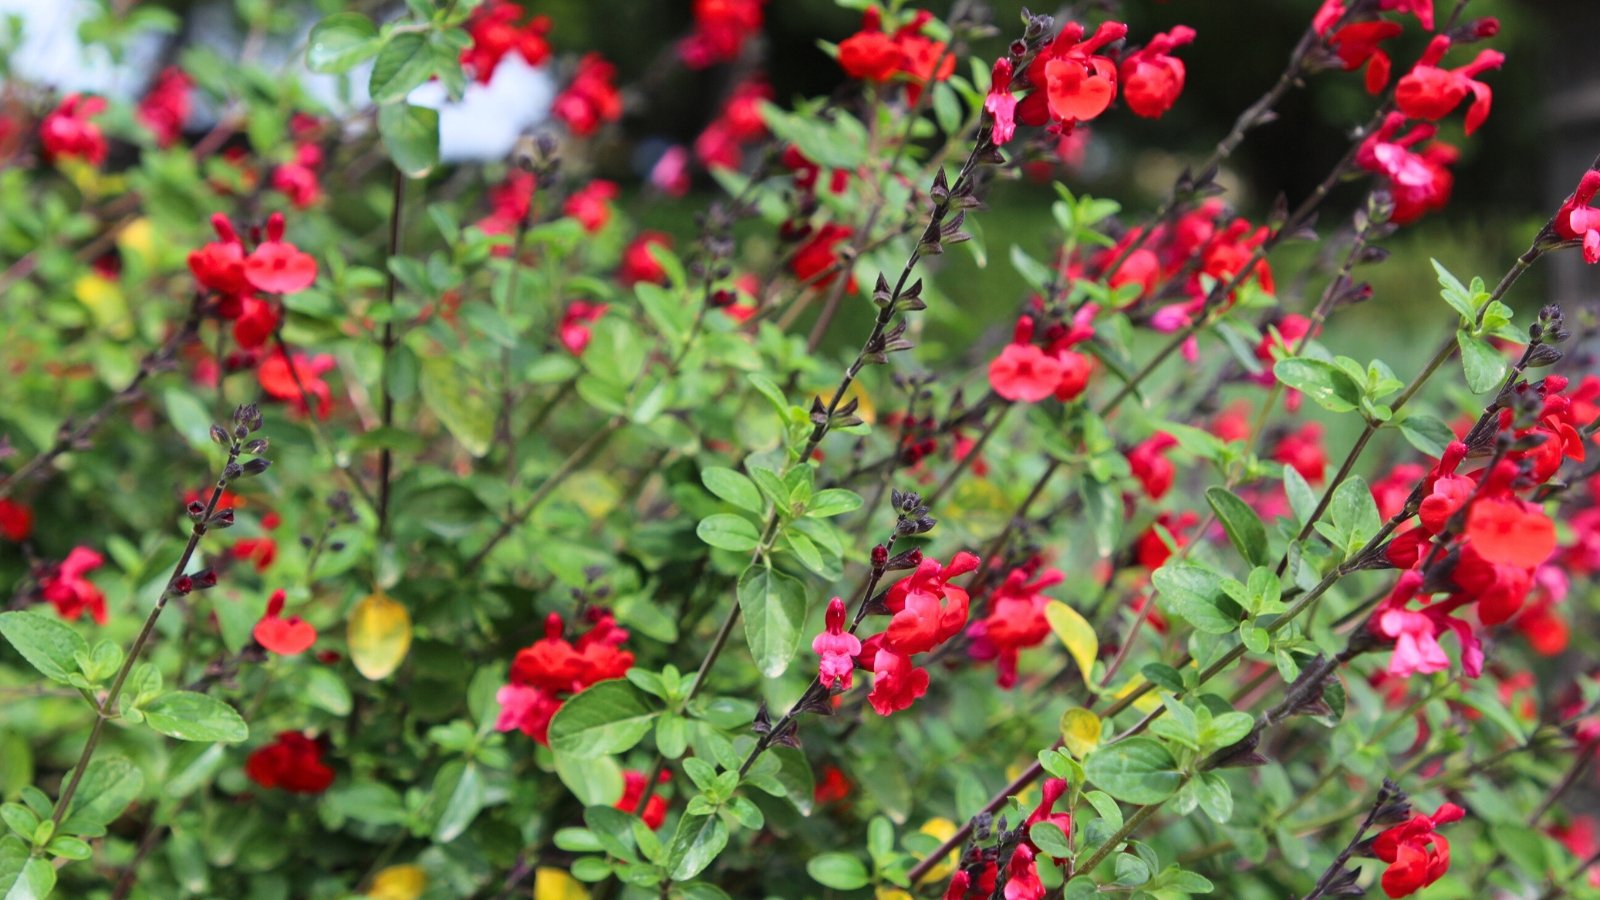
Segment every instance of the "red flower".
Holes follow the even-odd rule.
[[[229,551],[234,558],[250,562],[260,572],[265,572],[275,562],[277,546],[275,540],[269,537],[243,539],[236,542]]]
[[[1310,422],[1279,440],[1271,455],[1271,459],[1294,469],[1309,482],[1317,483],[1323,480],[1328,458],[1322,443],[1323,426],[1316,422]]]
[[[192,273],[203,288],[225,296],[237,296],[249,293],[252,289],[244,271],[245,254],[242,242],[228,219],[220,212],[211,217],[212,224],[219,237],[218,241],[208,243],[189,254],[188,264]]]
[[[1376,94],[1387,85],[1392,69],[1392,59],[1378,46],[1381,42],[1400,35],[1404,29],[1397,23],[1386,21],[1367,21],[1354,23],[1341,28],[1328,39],[1331,46],[1342,62],[1346,71],[1353,71],[1366,65],[1365,86],[1369,93]]]
[[[271,293],[289,294],[310,286],[317,276],[317,264],[313,257],[301,251],[295,245],[282,241],[286,221],[281,213],[273,213],[268,220],[266,228],[266,240],[257,245],[243,263],[245,278],[253,288]]]
[[[305,143],[298,147],[293,162],[275,168],[272,177],[272,187],[285,195],[296,209],[305,209],[319,201],[322,196],[319,173],[323,159],[322,149],[316,143]]]
[[[1532,569],[1545,562],[1556,549],[1555,525],[1537,505],[1512,499],[1481,499],[1473,504],[1468,514],[1465,536],[1471,540],[1477,553],[1488,562]]]
[[[599,681],[623,677],[634,662],[633,653],[618,648],[628,637],[628,632],[616,625],[614,617],[608,612],[592,612],[592,627],[573,644],[563,637],[564,624],[560,616],[553,612],[546,618],[546,637],[518,652],[511,665],[510,682],[496,694],[502,708],[495,727],[501,731],[521,730],[540,743],[547,743],[548,722],[564,701],[564,695],[575,693]]]
[[[945,80],[954,72],[955,60],[945,44],[922,35],[921,31],[933,18],[931,13],[920,9],[891,35],[882,32],[882,17],[878,7],[870,7],[864,12],[861,30],[839,44],[837,60],[850,78],[881,84],[903,74],[909,80],[907,99],[914,104],[927,82]]]
[[[554,101],[551,112],[554,117],[565,122],[577,136],[590,136],[603,124],[619,120],[622,113],[622,101],[620,93],[613,83],[616,68],[596,53],[588,53],[581,58],[572,82]]]
[[[622,795],[614,808],[632,814],[639,809],[640,801],[644,796],[648,787],[645,774],[635,770],[624,770],[624,786]],[[652,793],[646,802],[640,816],[645,825],[653,830],[659,828],[665,820],[667,809],[666,800],[658,794]],[[668,771],[660,771],[657,784],[665,784],[672,778]]]
[[[850,795],[853,786],[841,769],[831,764],[825,764],[822,769],[822,775],[814,787],[814,803],[818,806],[847,799]]]
[[[703,69],[719,63],[730,62],[738,58],[747,40],[761,30],[763,19],[762,7],[766,0],[694,0],[692,11],[695,24],[694,32],[678,44],[679,57],[690,69]]]
[[[1196,34],[1192,28],[1180,25],[1168,32],[1154,36],[1145,47],[1125,57],[1121,64],[1120,72],[1123,84],[1123,96],[1132,112],[1141,117],[1158,118],[1170,109],[1181,93],[1185,83],[1186,71],[1184,63],[1169,54],[1176,48],[1192,42]]]
[[[1023,843],[1016,846],[1007,864],[1007,876],[1003,892],[1004,900],[1042,900],[1046,895],[1046,890],[1038,875],[1034,850],[1030,845]]]
[[[992,120],[992,139],[995,145],[1000,146],[1010,141],[1015,133],[1015,110],[1018,100],[1011,92],[1011,84],[1013,77],[1013,66],[1009,58],[1000,58],[994,64],[992,71],[992,82],[991,87],[985,98],[984,108]]]
[[[1031,343],[1011,343],[991,362],[988,373],[990,384],[996,394],[1009,401],[1038,402],[1054,395],[1062,380],[1064,368],[1061,362]]]
[[[171,146],[181,137],[183,127],[192,109],[189,92],[193,85],[192,80],[178,67],[170,66],[161,71],[150,90],[139,104],[136,117],[155,137],[157,145],[163,148]]]
[[[565,203],[563,209],[564,214],[578,220],[586,232],[592,234],[601,231],[611,219],[612,213],[610,201],[616,198],[619,192],[618,187],[613,181],[595,179],[571,195]]]
[[[668,281],[668,275],[664,266],[656,260],[650,248],[656,244],[666,249],[672,246],[671,237],[664,233],[653,231],[646,231],[637,236],[627,247],[623,253],[619,276],[625,287],[641,282],[664,284]]]
[[[33,525],[33,514],[30,508],[8,498],[0,497],[0,536],[15,543],[26,541],[31,536]]]
[[[279,733],[271,744],[260,747],[251,753],[245,762],[245,774],[262,787],[303,794],[321,794],[332,784],[336,773],[323,762],[321,744],[298,731],[285,731]]]
[[[827,608],[825,630],[817,635],[812,642],[812,650],[821,657],[818,677],[823,686],[831,690],[848,690],[851,686],[854,667],[853,658],[861,653],[861,642],[857,637],[845,631],[844,624],[846,610],[842,598],[834,597]]]
[[[79,619],[86,611],[96,624],[103,625],[108,621],[104,594],[84,576],[104,563],[101,554],[89,548],[80,546],[73,549],[64,560],[40,580],[40,590],[44,599],[54,605],[61,618],[71,621]]]
[[[50,162],[76,158],[97,166],[104,162],[108,152],[108,143],[99,126],[90,120],[105,110],[107,101],[99,97],[87,97],[77,92],[65,97],[57,107],[43,119],[40,128],[40,141],[45,159]]]
[[[1447,801],[1431,816],[1416,814],[1408,821],[1384,831],[1373,840],[1373,853],[1377,858],[1390,864],[1381,878],[1382,889],[1391,899],[1407,896],[1437,881],[1449,868],[1450,850],[1448,841],[1436,831],[1439,827],[1462,819],[1466,813],[1463,809]]]
[[[1490,110],[1492,95],[1490,88],[1473,77],[1485,71],[1499,68],[1503,63],[1505,55],[1493,50],[1482,50],[1472,63],[1448,71],[1437,66],[1451,45],[1449,37],[1441,34],[1434,38],[1415,67],[1397,84],[1395,96],[1396,105],[1405,115],[1430,121],[1441,119],[1452,111],[1470,94],[1474,98],[1465,119],[1465,131],[1469,136],[1484,122]]]
[[[1019,651],[1045,642],[1051,632],[1043,611],[1049,600],[1042,592],[1063,580],[1063,573],[1054,569],[1045,570],[1037,579],[1030,581],[1030,570],[1019,568],[1010,572],[1006,579],[989,600],[989,613],[984,619],[974,622],[967,632],[972,641],[968,654],[979,660],[996,659],[997,683],[1001,688],[1010,689],[1016,682]]]
[[[901,654],[925,652],[953,637],[965,626],[968,614],[969,598],[966,590],[948,583],[951,579],[977,569],[979,558],[964,550],[954,556],[947,567],[931,557],[923,559],[914,573],[891,586],[886,596],[886,606],[893,615],[883,636],[883,645]]]
[[[568,305],[558,326],[558,337],[562,344],[575,356],[582,354],[591,338],[590,324],[599,319],[608,309],[607,305],[580,301],[572,301]]]
[[[840,43],[838,49],[838,62],[850,78],[872,82],[884,82],[891,78],[899,68],[903,58],[901,49],[894,39],[882,31],[881,14],[876,7],[868,7],[863,14],[863,23],[860,31]]]
[[[313,645],[317,637],[315,628],[296,615],[284,620],[281,616],[286,594],[282,589],[273,592],[269,599],[265,614],[254,627],[253,634],[256,641],[269,651],[284,656],[293,656],[302,653]]]
[[[506,55],[516,51],[530,66],[538,66],[548,59],[550,52],[547,35],[551,28],[549,16],[535,16],[525,24],[518,24],[524,15],[523,6],[508,0],[491,0],[475,10],[465,25],[473,44],[461,53],[461,63],[472,70],[477,82],[488,84],[495,70]]]
[[[331,389],[320,376],[336,367],[333,357],[326,355],[309,356],[295,352],[292,365],[281,349],[273,352],[261,361],[257,369],[258,380],[267,395],[277,400],[289,403],[304,414],[312,414],[306,400],[313,397],[317,402],[315,413],[316,418],[325,418],[330,414],[332,404]]]
[[[877,646],[879,635],[868,642],[863,654],[872,649],[871,659],[874,676],[873,686],[867,697],[869,703],[880,716],[887,716],[894,712],[907,709],[928,690],[929,676],[926,670],[913,665],[909,656]]]
[[[1100,49],[1125,37],[1128,28],[1125,24],[1107,21],[1101,24],[1090,38],[1083,40],[1084,28],[1080,23],[1067,23],[1054,41],[1037,55],[1026,71],[1028,82],[1036,88],[1017,105],[1017,119],[1025,124],[1039,126],[1053,121],[1058,128],[1068,129],[1081,122],[1091,120],[1105,111],[1116,96],[1118,69],[1112,59],[1094,54]]]
[[[1143,485],[1146,495],[1152,500],[1160,500],[1170,488],[1175,478],[1175,466],[1165,455],[1166,451],[1177,445],[1177,439],[1166,432],[1159,432],[1129,450],[1126,454],[1133,476]]]
[[[1592,170],[1585,173],[1576,191],[1566,199],[1554,219],[1554,229],[1563,239],[1581,241],[1585,260],[1590,264],[1600,263],[1600,210],[1592,206],[1593,199],[1600,190],[1600,171]]]
[[[815,230],[807,241],[797,249],[791,263],[791,269],[795,277],[808,286],[825,287],[839,277],[842,261],[836,245],[853,236],[853,229],[848,226],[829,222]],[[849,289],[854,290],[852,274]]]
[[[279,315],[276,305],[268,301],[253,297],[244,297],[241,302],[239,314],[234,321],[233,334],[235,340],[242,349],[257,349],[263,347],[275,332],[279,323]]]

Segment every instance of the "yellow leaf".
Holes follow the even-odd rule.
[[[1111,696],[1116,699],[1120,699],[1143,687],[1147,683],[1142,675],[1136,674],[1116,690]],[[1161,705],[1157,692],[1151,691],[1142,695],[1134,701],[1133,708],[1141,712],[1147,713]]]
[[[381,680],[392,674],[406,657],[412,638],[412,624],[406,607],[381,592],[374,592],[360,601],[352,611],[347,625],[347,638],[349,654],[354,665],[363,676],[371,680]]]
[[[879,886],[875,889],[875,900],[914,900],[911,894],[904,890],[898,888]],[[932,877],[931,874],[923,880],[925,881]]]
[[[535,900],[589,900],[590,894],[579,882],[564,871],[550,867],[541,867],[536,870],[533,896]]]
[[[1078,666],[1085,684],[1093,686],[1093,667],[1098,654],[1098,641],[1092,626],[1079,613],[1063,602],[1051,600],[1045,608],[1045,617],[1053,632],[1062,642]]]
[[[561,497],[577,504],[588,518],[595,520],[603,518],[615,509],[622,499],[621,490],[615,480],[600,472],[587,470],[573,475],[561,489]]]
[[[154,266],[157,259],[156,237],[154,227],[148,218],[140,217],[125,227],[117,237],[118,246],[124,255],[138,257],[146,266]]]
[[[407,864],[388,867],[378,872],[364,896],[373,900],[418,900],[427,884],[427,879],[424,872],[419,866]]]
[[[942,842],[955,835],[959,828],[952,820],[936,816],[924,823],[918,831],[933,837]],[[951,850],[945,859],[930,869],[921,882],[943,882],[952,872],[960,852],[960,847]],[[880,900],[886,897],[885,891],[892,890],[887,888],[879,888],[879,896]],[[897,898],[904,896],[909,900],[910,896],[898,891],[893,896]]]
[[[1098,746],[1102,730],[1101,719],[1091,711],[1081,708],[1070,708],[1062,715],[1060,726],[1063,743],[1070,755],[1078,759],[1082,759]]]
[[[74,296],[89,311],[97,329],[112,338],[125,339],[133,335],[133,324],[126,300],[118,284],[100,275],[91,273],[80,276],[74,283]]]

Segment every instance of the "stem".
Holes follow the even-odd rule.
[[[55,806],[52,821],[58,831],[102,736],[106,722],[117,715],[116,706],[126,681],[154,630],[157,621],[173,593],[175,585],[189,564],[229,481],[227,471],[235,463],[242,449],[235,440],[230,446],[228,458],[210,496],[203,514],[193,523],[188,541],[177,562],[163,591],[149,614],[117,673],[108,692],[96,708],[96,717],[85,745]]]
[[[389,373],[392,352],[397,342],[394,323],[394,307],[398,285],[398,279],[391,262],[399,256],[401,248],[402,218],[406,177],[397,166],[393,175],[392,205],[388,240],[386,298],[389,314],[384,324],[381,342],[382,354],[381,383],[381,425],[386,429],[393,427],[394,413],[394,397],[390,386]],[[379,487],[377,501],[378,536],[381,540],[389,535],[389,513],[393,456],[392,450],[387,444],[379,449]]]

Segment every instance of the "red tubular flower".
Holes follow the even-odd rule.
[[[678,45],[679,58],[691,69],[701,69],[737,59],[748,39],[760,32],[763,22],[763,7],[765,0],[695,0],[692,9],[695,31]]]
[[[654,231],[646,231],[634,238],[624,250],[618,276],[623,284],[630,287],[639,282],[665,284],[668,279],[667,271],[656,259],[650,249],[655,244],[669,249],[673,243],[671,237],[665,233]]]
[[[1026,71],[1028,82],[1036,88],[1017,105],[1017,119],[1025,124],[1036,125],[1054,122],[1056,128],[1064,130],[1099,116],[1115,98],[1117,86],[1117,66],[1108,57],[1095,55],[1098,50],[1125,37],[1128,26],[1115,22],[1105,22],[1100,25],[1093,36],[1083,41],[1084,26],[1075,22],[1065,25],[1054,41],[1037,55]]]
[[[57,107],[44,118],[40,126],[40,141],[45,159],[52,163],[67,159],[80,159],[96,167],[104,162],[109,150],[108,143],[100,128],[91,120],[106,109],[106,101],[102,98],[73,93],[65,97]]]
[[[1448,71],[1437,66],[1451,45],[1450,37],[1439,35],[1433,39],[1417,64],[1397,85],[1395,97],[1397,108],[1406,115],[1434,122],[1449,114],[1470,94],[1474,98],[1465,119],[1465,131],[1469,136],[1483,123],[1490,111],[1492,94],[1488,86],[1473,77],[1487,70],[1500,68],[1504,61],[1504,55],[1494,50],[1482,50],[1472,63]]]
[[[588,53],[581,58],[572,82],[553,102],[551,114],[564,122],[578,136],[591,136],[604,124],[617,121],[622,116],[622,97],[613,82],[616,68],[597,53]]]
[[[298,209],[308,208],[318,202],[322,197],[319,171],[323,162],[323,152],[317,143],[304,143],[297,148],[294,160],[275,169],[271,178],[272,187],[285,195],[293,206]]]
[[[1123,96],[1134,115],[1149,118],[1158,118],[1170,109],[1184,88],[1186,73],[1185,65],[1181,60],[1169,54],[1178,47],[1191,43],[1196,35],[1194,29],[1180,25],[1168,32],[1154,36],[1146,46],[1124,58],[1120,68]]]
[[[913,665],[909,656],[882,647],[879,635],[864,643],[863,656],[872,651],[871,664],[874,674],[873,686],[867,697],[869,703],[880,716],[886,716],[908,708],[927,691],[929,676],[926,670]]]
[[[884,601],[892,616],[889,626],[882,636],[884,646],[902,654],[925,652],[943,643],[960,632],[966,624],[970,599],[964,589],[949,583],[951,579],[975,570],[980,562],[976,555],[963,551],[953,557],[947,566],[930,557],[923,559],[914,573],[889,588]]]
[[[1054,806],[1068,789],[1069,784],[1065,779],[1051,778],[1046,780],[1041,787],[1041,800],[1025,821],[1025,825],[1030,828],[1034,825],[1043,822],[1048,822],[1055,825],[1071,840],[1072,828],[1072,820],[1069,813],[1054,813]],[[1028,846],[1038,849],[1029,839]]]
[[[252,292],[252,287],[244,272],[245,253],[242,242],[230,222],[222,213],[212,215],[211,222],[219,237],[218,241],[208,243],[188,255],[188,266],[201,287],[225,296],[237,297]]]
[[[24,542],[31,536],[33,527],[33,514],[30,508],[8,498],[0,497],[0,537],[16,543]]]
[[[568,305],[558,326],[558,337],[564,347],[575,356],[581,355],[592,337],[589,325],[601,318],[608,309],[606,304],[591,303],[584,301],[572,301]]]
[[[78,620],[86,611],[97,625],[105,625],[107,618],[104,593],[85,577],[87,573],[100,567],[104,561],[101,554],[89,548],[80,546],[73,549],[64,560],[40,580],[40,592],[44,599],[54,605],[60,617],[69,621]]]
[[[540,743],[547,743],[548,722],[564,701],[564,695],[578,692],[599,681],[623,677],[634,662],[634,654],[619,648],[628,638],[628,631],[617,626],[612,614],[598,613],[590,630],[573,643],[563,637],[564,624],[560,616],[553,612],[546,618],[546,637],[517,652],[511,666],[509,683],[496,694],[502,708],[495,727],[501,731],[521,730]]]
[[[1531,569],[1545,562],[1556,550],[1556,534],[1554,524],[1539,506],[1519,500],[1486,498],[1475,502],[1468,513],[1465,535],[1482,558],[1491,563]]]
[[[523,6],[508,0],[491,0],[473,11],[465,26],[473,44],[461,53],[461,63],[472,71],[477,82],[488,84],[500,62],[510,53],[518,53],[530,66],[538,66],[548,59],[550,51],[547,35],[551,28],[551,21],[547,15],[534,16],[525,24],[519,24],[524,14]]]
[[[634,770],[624,770],[624,786],[622,796],[614,807],[630,814],[635,813],[650,786],[647,782],[645,773]],[[653,830],[659,828],[665,820],[667,809],[666,799],[652,792],[639,815],[646,826]],[[658,777],[658,784],[666,784],[672,775],[666,771],[661,771]]]
[[[321,376],[336,367],[333,357],[326,355],[309,356],[299,353],[294,354],[292,362],[279,348],[262,360],[257,369],[258,380],[264,392],[274,399],[289,403],[303,414],[313,414],[306,400],[310,397],[318,402],[314,415],[321,420],[330,414],[332,402],[331,389]]]
[[[1166,451],[1177,445],[1177,439],[1166,432],[1159,432],[1129,450],[1126,454],[1132,473],[1144,488],[1146,495],[1152,500],[1160,500],[1170,488],[1175,478],[1175,466],[1165,456]]]
[[[254,566],[258,572],[265,572],[275,562],[277,547],[275,540],[269,537],[240,539],[228,551],[234,558],[248,562]]]
[[[1299,429],[1283,437],[1274,448],[1271,455],[1271,459],[1294,469],[1309,482],[1317,483],[1323,480],[1328,458],[1322,443],[1323,426],[1316,422],[1309,422]]]
[[[269,599],[265,614],[254,627],[253,634],[256,641],[271,652],[284,656],[294,656],[306,651],[314,644],[317,637],[316,629],[297,615],[284,619],[281,615],[285,600],[285,592],[281,589],[273,592]]]
[[[1018,100],[1012,93],[1013,67],[1010,59],[1002,57],[995,62],[992,71],[992,82],[983,107],[992,120],[992,140],[997,147],[1003,145],[1013,138],[1015,131],[1015,110]]]
[[[816,229],[796,251],[791,261],[791,270],[795,277],[809,286],[821,288],[829,285],[842,274],[841,257],[836,246],[854,235],[853,229],[843,224],[829,222]],[[854,291],[854,277],[852,273],[848,289]]]
[[[1034,849],[1029,845],[1024,843],[1016,846],[1007,864],[1007,876],[1003,892],[1004,900],[1042,900],[1046,895],[1046,891],[1037,871]]]
[[[1593,199],[1600,190],[1600,171],[1591,170],[1583,176],[1576,191],[1566,199],[1554,219],[1554,228],[1563,239],[1581,241],[1585,260],[1590,264],[1600,263],[1600,210],[1592,206]]]
[[[323,749],[320,743],[297,731],[279,732],[272,743],[258,748],[249,755],[244,766],[246,775],[263,788],[284,790],[291,793],[321,794],[332,784],[336,774],[322,761]]]
[[[275,332],[279,322],[279,315],[276,305],[268,301],[253,297],[244,297],[240,303],[240,313],[234,321],[233,330],[234,339],[242,349],[258,349],[264,346]]]
[[[1407,896],[1437,881],[1450,867],[1450,844],[1438,831],[1438,827],[1463,819],[1464,809],[1446,802],[1432,816],[1417,814],[1407,821],[1383,832],[1374,839],[1372,851],[1378,859],[1390,864],[1381,878],[1382,888],[1388,897],[1396,898]]]
[[[266,238],[243,260],[244,277],[254,289],[273,293],[288,294],[302,290],[314,283],[317,273],[317,264],[312,256],[299,250],[296,246],[282,240],[286,221],[281,213],[273,213],[267,221]]]
[[[166,148],[177,142],[181,136],[183,127],[192,109],[192,104],[189,94],[194,82],[177,66],[169,66],[161,71],[150,90],[140,102],[137,112],[137,119],[153,133],[158,147]]]
[[[1039,402],[1054,395],[1062,380],[1064,369],[1061,361],[1031,343],[1011,343],[991,362],[988,372],[991,388],[1002,398],[1016,402]]]
[[[861,641],[845,631],[846,608],[841,598],[834,597],[827,608],[825,630],[817,635],[812,642],[812,650],[821,657],[818,678],[824,686],[831,690],[846,690],[851,687],[854,668],[853,658],[861,654]]]
[[[1388,84],[1392,68],[1392,60],[1378,44],[1401,34],[1404,30],[1399,23],[1379,20],[1353,23],[1341,28],[1328,38],[1329,44],[1342,62],[1346,71],[1353,71],[1366,65],[1365,86],[1370,94],[1377,94]]]
[[[852,793],[853,785],[841,769],[837,765],[825,764],[822,769],[822,773],[815,786],[813,798],[815,805],[819,806],[848,799]]]
[[[610,203],[619,193],[618,185],[610,181],[598,179],[590,182],[570,196],[563,206],[564,214],[577,219],[587,233],[593,234],[603,230],[610,220],[613,212]]]

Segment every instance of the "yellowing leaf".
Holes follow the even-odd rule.
[[[952,820],[936,816],[924,823],[919,830],[923,834],[931,836],[942,842],[956,834],[958,827]],[[942,883],[952,872],[960,852],[960,847],[951,850],[945,859],[930,869],[923,878],[922,882]],[[878,893],[879,900],[890,897],[909,900],[909,895],[897,889],[879,887]]]
[[[1045,607],[1045,617],[1053,632],[1062,642],[1078,666],[1085,684],[1093,685],[1092,675],[1094,663],[1098,655],[1098,641],[1092,626],[1079,613],[1063,602],[1053,600]]]
[[[353,664],[362,675],[371,680],[381,680],[392,674],[406,657],[412,638],[412,623],[405,606],[380,592],[374,592],[360,601],[352,611],[347,626],[348,649]]]
[[[600,472],[587,470],[573,474],[561,488],[561,497],[577,504],[590,519],[600,520],[614,510],[622,499],[621,490],[615,480]]]
[[[535,900],[589,900],[590,894],[583,885],[564,871],[551,867],[541,867],[536,870],[533,896]]]
[[[1075,758],[1082,759],[1098,746],[1102,729],[1101,720],[1095,713],[1083,708],[1070,708],[1063,714],[1060,724],[1063,743],[1069,754]]]
[[[74,296],[89,311],[97,329],[112,338],[123,339],[133,336],[133,326],[127,302],[118,284],[100,275],[91,273],[80,276],[74,284]]]
[[[1112,693],[1113,698],[1120,699],[1143,687],[1146,682],[1142,675],[1136,674]],[[1140,696],[1133,704],[1133,708],[1141,712],[1147,713],[1161,705],[1157,692],[1151,691]]]
[[[914,900],[911,894],[904,890],[892,887],[878,886],[875,890],[875,900]],[[929,876],[925,877],[924,881],[931,879],[931,871]]]
[[[117,237],[118,246],[124,254],[138,257],[147,265],[153,266],[156,261],[156,248],[154,227],[148,218],[140,217],[125,227]]]
[[[390,866],[378,872],[364,896],[373,900],[418,900],[427,884],[427,878],[423,869],[415,865],[406,864]]]

